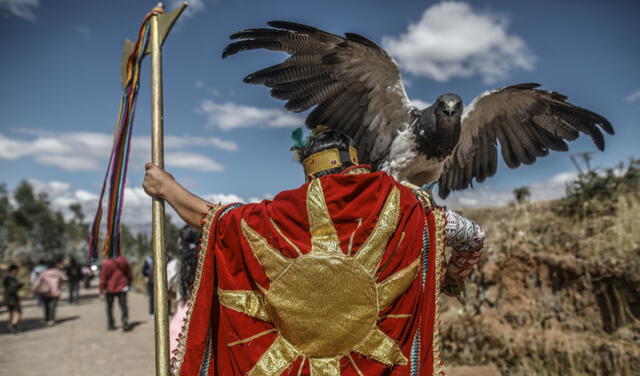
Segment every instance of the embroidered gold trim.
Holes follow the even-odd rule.
[[[390,318],[391,319],[397,319],[410,318],[411,316],[411,314],[390,314],[379,317],[379,320]]]
[[[352,255],[352,250],[354,237],[357,230],[359,229],[363,222],[363,218],[359,218],[355,221],[357,221],[357,226],[350,236],[347,255],[350,256]]]
[[[340,168],[343,164],[340,157],[340,152],[338,148],[334,148],[330,149],[327,149],[311,155],[304,159],[302,163],[305,173],[312,176],[319,172],[335,168]],[[349,148],[349,156],[352,164],[357,165],[358,163],[357,150],[351,146]]]
[[[277,331],[277,329],[273,328],[268,330],[267,330],[241,340],[235,341],[227,344],[228,347],[232,347],[234,346],[252,341],[252,340]]]
[[[382,210],[379,215],[374,229],[369,237],[365,242],[358,250],[354,257],[371,275],[374,275],[379,265],[381,259],[386,249],[387,244],[391,236],[396,230],[399,218],[400,193],[398,189],[394,187],[386,200]]]
[[[189,331],[190,322],[198,291],[200,286],[205,257],[208,247],[209,238],[211,227],[216,216],[223,206],[219,205],[210,205],[208,211],[202,221],[202,235],[198,255],[198,262],[189,301],[182,328],[178,338],[178,344],[174,354],[170,360],[170,372],[174,375],[179,375],[180,368],[184,359],[186,348],[186,342]]]
[[[371,171],[369,168],[363,167],[355,167],[350,169],[343,174],[348,175],[355,175],[371,173]]]
[[[301,363],[298,371],[297,376],[301,376],[303,368],[304,368],[305,362],[307,359],[306,357],[302,357]]]
[[[431,208],[431,201],[429,193],[416,185],[410,183],[406,181],[402,181],[401,184],[412,190],[415,193],[421,196],[424,200],[422,203],[424,208],[427,209]]]
[[[434,213],[436,228],[435,283],[435,312],[433,338],[433,375],[444,375],[444,366],[441,357],[440,349],[441,345],[440,340],[440,293],[443,267],[444,263],[444,252],[445,238],[444,234],[446,222],[444,210],[440,208],[434,209]]]
[[[357,372],[358,376],[364,376],[363,374],[355,362],[355,361],[351,355],[347,355],[347,357],[350,362],[352,366],[355,370]]]

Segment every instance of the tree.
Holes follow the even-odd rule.
[[[513,193],[518,204],[522,204],[528,202],[529,199],[531,195],[530,190],[528,187],[524,186],[520,187],[513,190]]]

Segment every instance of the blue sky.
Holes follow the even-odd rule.
[[[195,193],[213,200],[257,200],[300,185],[302,176],[289,151],[291,130],[303,122],[303,116],[285,113],[283,103],[269,97],[264,87],[245,85],[241,80],[247,74],[280,61],[284,55],[260,51],[245,53],[223,60],[219,57],[231,33],[245,28],[265,26],[266,20],[279,19],[306,23],[334,33],[357,32],[383,45],[399,62],[410,99],[427,104],[444,92],[457,92],[467,104],[484,90],[521,82],[537,82],[569,96],[571,102],[605,115],[616,128],[616,135],[606,137],[606,152],[594,154],[594,166],[611,166],[630,157],[639,157],[640,80],[637,17],[640,7],[637,2],[569,1],[490,1],[444,2],[424,1],[309,1],[197,0],[173,30],[164,47],[165,131],[167,139],[166,168]],[[0,0],[0,155],[0,180],[13,190],[22,179],[30,179],[39,189],[47,191],[57,207],[64,209],[70,202],[79,201],[92,213],[104,173],[120,99],[119,64],[123,39],[136,37],[141,20],[156,3],[143,1]],[[515,186],[530,185],[537,200],[558,197],[574,172],[568,153],[556,153],[522,169],[510,170],[502,163],[496,176],[476,188],[457,195],[447,202],[453,205],[482,206],[507,202]],[[148,202],[140,189],[144,162],[149,159],[150,124],[148,59],[143,68],[134,133],[135,137],[129,174],[125,220],[137,225],[149,222]],[[570,144],[571,152],[596,151],[587,137]]]

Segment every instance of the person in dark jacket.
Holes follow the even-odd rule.
[[[17,280],[17,275],[20,268],[15,264],[11,264],[8,270],[8,273],[3,280],[4,294],[4,301],[9,313],[9,331],[15,334],[17,331],[16,327],[21,318],[21,307],[20,298],[17,292],[22,288],[23,284]]]
[[[115,330],[115,324],[113,316],[113,301],[117,298],[121,312],[122,330],[127,332],[130,328],[128,320],[127,293],[129,291],[132,278],[131,268],[127,260],[124,256],[117,256],[119,257],[106,259],[101,265],[100,278],[100,282],[99,286],[101,299],[106,298],[106,308],[108,324],[107,330]]]
[[[153,260],[151,256],[146,256],[142,269],[142,273],[146,280],[146,284],[148,297],[148,310],[149,316],[151,319],[154,315],[154,302],[153,279],[153,275],[152,277],[153,269]]]
[[[79,290],[80,282],[83,277],[81,267],[76,261],[73,257],[71,257],[65,271],[67,277],[69,289],[69,304],[78,303],[79,295]]]

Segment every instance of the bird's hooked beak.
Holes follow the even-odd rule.
[[[446,108],[445,112],[446,112],[448,116],[452,116],[455,112],[455,110],[456,102],[452,101],[448,101],[446,104]]]

